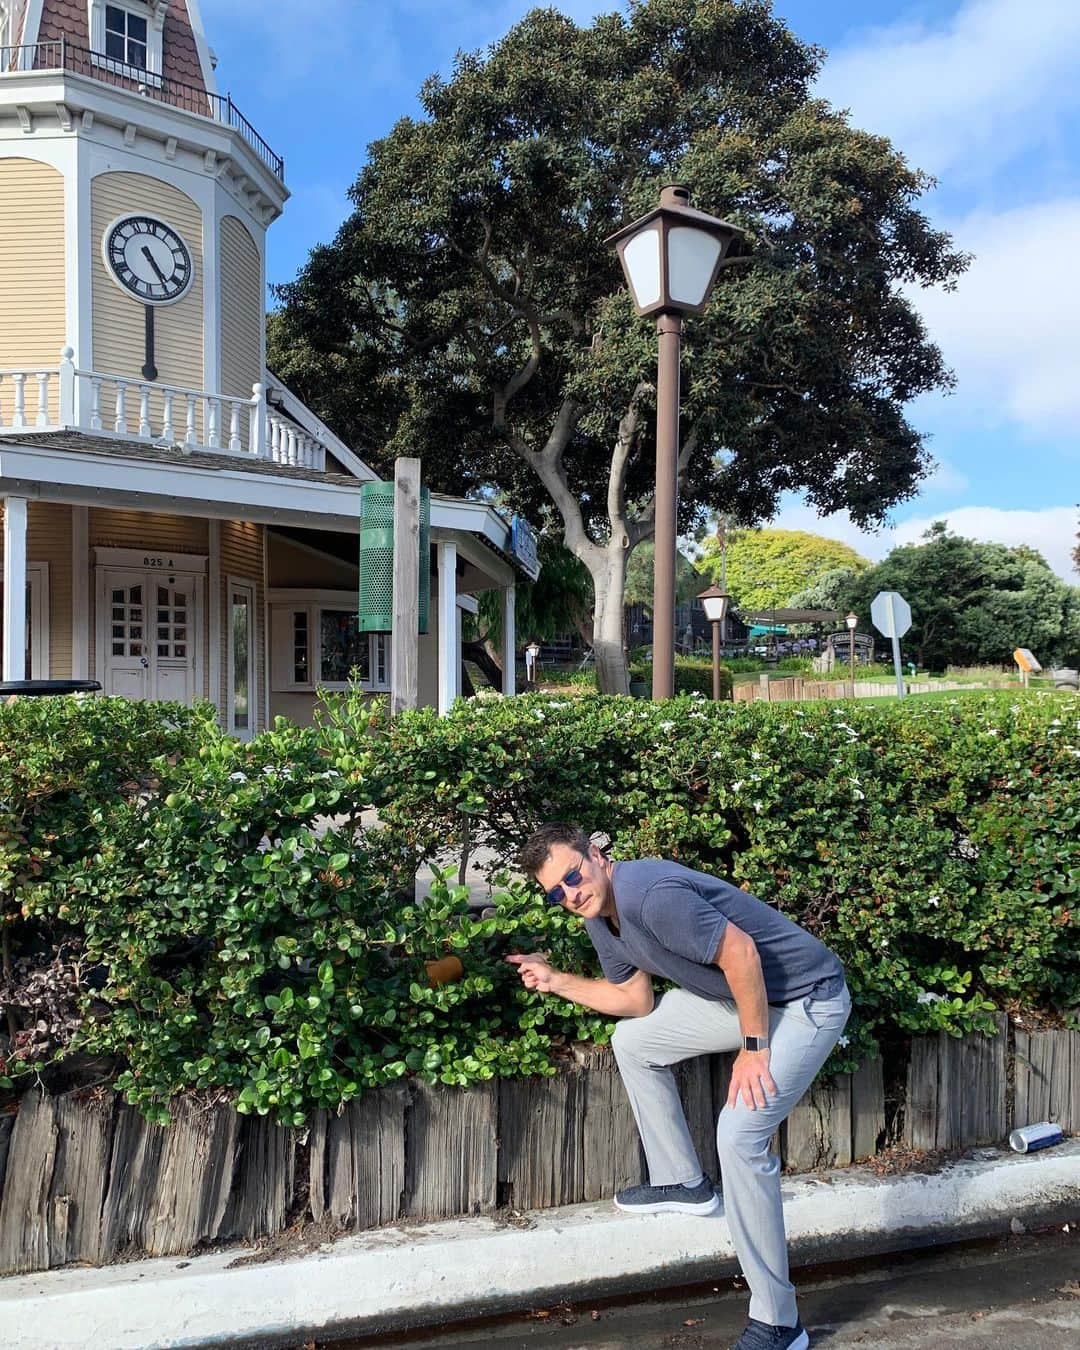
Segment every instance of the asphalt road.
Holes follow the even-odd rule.
[[[796,1273],[802,1318],[816,1350],[948,1350],[1080,1350],[1080,1222],[1063,1229],[909,1253],[900,1256]],[[496,1320],[438,1331],[349,1342],[347,1350],[375,1347],[426,1350],[586,1350],[720,1350],[733,1344],[745,1325],[747,1293],[730,1281],[715,1288],[703,1287],[625,1300],[534,1308]]]

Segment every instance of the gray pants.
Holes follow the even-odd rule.
[[[770,1069],[778,1090],[765,1107],[752,1110],[741,1100],[720,1112],[716,1133],[725,1211],[739,1259],[751,1293],[750,1316],[767,1324],[793,1326],[797,1320],[795,1293],[789,1278],[778,1158],[769,1151],[772,1135],[804,1094],[841,1035],[850,1011],[850,997],[846,988],[837,997],[820,1000],[805,999],[770,1008]],[[690,1182],[701,1176],[703,1170],[692,1143],[670,1066],[695,1055],[736,1050],[742,1045],[736,1005],[728,1000],[707,1000],[681,988],[665,993],[648,1016],[620,1020],[611,1042],[647,1157],[650,1183],[657,1186]]]

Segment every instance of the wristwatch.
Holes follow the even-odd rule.
[[[745,1051],[755,1052],[767,1049],[769,1046],[769,1041],[767,1036],[744,1036],[742,1042],[742,1046]]]

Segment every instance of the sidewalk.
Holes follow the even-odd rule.
[[[589,1296],[686,1284],[735,1271],[733,1249],[724,1213],[702,1219],[675,1215],[631,1216],[605,1202],[537,1212],[507,1221],[482,1217],[382,1229],[339,1240],[305,1256],[240,1263],[253,1252],[234,1249],[186,1260],[173,1257],[100,1269],[72,1269],[0,1280],[0,1344],[27,1350],[79,1350],[91,1344],[118,1350],[251,1344],[294,1347],[305,1339],[394,1330]],[[785,1179],[785,1214],[794,1264],[845,1259],[1008,1230],[1013,1219],[1029,1222],[1080,1221],[1080,1139],[1024,1157],[986,1148],[933,1174],[878,1177],[866,1166]]]

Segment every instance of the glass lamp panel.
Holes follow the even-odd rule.
[[[673,226],[668,232],[668,270],[669,294],[672,301],[693,306],[701,305],[705,301],[707,288],[721,252],[721,241],[715,236],[701,229],[685,226]]]
[[[720,622],[724,617],[727,606],[726,597],[709,597],[702,600],[706,618],[711,622]]]
[[[635,302],[639,309],[644,309],[657,303],[661,297],[660,233],[658,226],[652,226],[643,230],[626,244],[623,250],[623,261]]]

